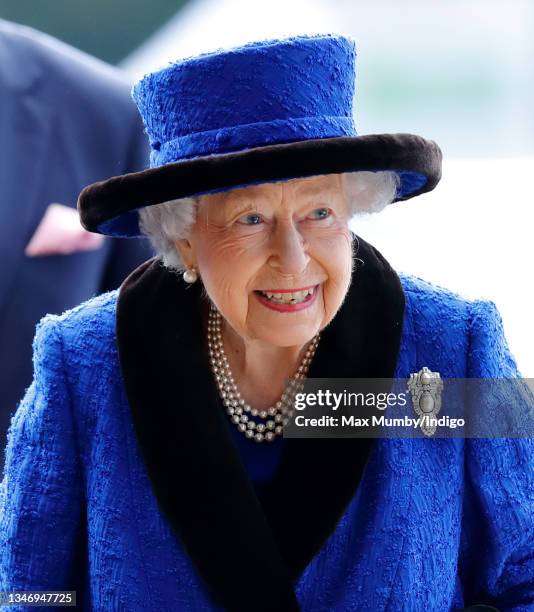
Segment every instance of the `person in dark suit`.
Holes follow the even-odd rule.
[[[75,209],[78,194],[85,185],[109,176],[144,169],[148,160],[148,150],[141,122],[129,91],[130,87],[118,70],[69,46],[30,28],[0,20],[0,134],[2,142],[0,150],[0,342],[0,443],[3,455],[6,433],[10,419],[32,378],[32,342],[36,324],[46,313],[59,313],[96,294],[116,288],[130,271],[152,255],[145,241],[106,238],[99,243],[86,240]]]

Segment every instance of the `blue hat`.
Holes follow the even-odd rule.
[[[189,196],[219,192],[255,184],[341,172],[394,170],[399,175],[400,181],[395,201],[407,199],[433,189],[441,177],[441,151],[434,142],[412,134],[383,134],[358,136],[353,117],[353,104],[355,88],[355,45],[353,40],[342,36],[327,34],[256,42],[228,50],[220,50],[181,60],[159,71],[147,75],[134,86],[132,94],[141,114],[151,146],[150,168],[92,184],[82,191],[78,203],[82,224],[88,230],[114,236],[135,236],[140,234],[137,209]]]

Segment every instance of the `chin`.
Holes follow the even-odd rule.
[[[278,330],[272,326],[267,329],[259,330],[255,337],[275,346],[281,347],[302,346],[313,339],[320,327],[316,326],[306,325],[304,326],[294,327],[284,326]]]

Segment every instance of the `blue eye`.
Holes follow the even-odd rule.
[[[251,213],[241,217],[238,221],[240,223],[246,225],[256,225],[260,223],[261,223],[261,217],[259,214],[255,213]],[[250,223],[249,220],[253,220]]]
[[[321,214],[314,218],[319,220],[328,218],[329,217],[331,213],[330,209],[326,208],[316,208],[311,214],[313,215],[318,212],[322,213]]]

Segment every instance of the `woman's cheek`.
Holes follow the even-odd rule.
[[[230,257],[243,255],[244,253],[248,253],[265,245],[268,239],[268,231],[262,226],[258,227],[235,224],[225,232],[216,236],[210,237],[218,253],[225,254]]]
[[[330,232],[326,233],[321,236],[317,236],[312,240],[309,241],[314,253],[319,254],[322,259],[325,258],[329,261],[337,261],[341,262],[352,258],[352,242],[348,233],[340,230],[334,234]]]
[[[239,243],[230,237],[219,232],[204,235],[198,252],[199,264],[210,267],[220,265],[225,260],[231,259],[239,255],[240,247]]]
[[[326,223],[321,225],[309,226],[306,229],[306,233],[310,239],[324,240],[332,243],[340,240],[345,241],[350,241],[350,229],[344,219],[339,219],[330,223]]]

